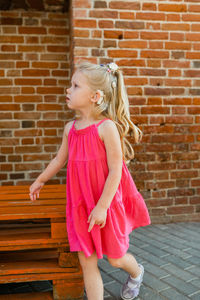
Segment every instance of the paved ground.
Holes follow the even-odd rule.
[[[130,237],[130,247],[129,251],[134,254],[139,263],[142,263],[145,269],[144,281],[140,291],[140,295],[136,300],[183,300],[187,299],[194,300],[200,299],[200,223],[177,223],[179,224],[157,225],[153,225],[135,230]],[[105,258],[99,261],[99,265],[105,286],[105,300],[116,300],[120,299],[120,291],[122,283],[126,280],[127,276],[123,271],[112,268]],[[9,294],[35,291],[46,291],[51,290],[51,282],[36,282],[27,284],[22,283],[18,284],[0,285],[0,294],[11,293]]]

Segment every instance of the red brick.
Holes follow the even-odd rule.
[[[198,14],[183,14],[182,16],[182,20],[186,22],[199,22],[200,20],[200,15]]]
[[[74,32],[74,36],[77,37],[88,37],[89,39],[90,31],[88,30],[75,29]]]
[[[15,150],[17,154],[18,153],[35,153],[42,152],[42,147],[41,145],[35,146],[30,146],[24,145],[22,146],[16,146]]]
[[[47,34],[47,31],[45,27],[30,27],[26,26],[28,27],[19,27],[19,34],[39,34],[39,35],[43,34]]]
[[[160,4],[159,3],[158,8],[160,11],[171,12],[187,12],[187,8],[186,4]]]
[[[157,8],[156,9],[156,4],[154,3],[143,3],[142,8],[142,10],[146,10],[153,11],[151,10],[155,11]]]
[[[125,84],[128,85],[146,85],[148,81],[147,78],[126,78],[125,80]]]
[[[38,87],[37,89],[37,93],[40,94],[63,94],[64,92],[64,88],[58,87]]]
[[[69,51],[69,48],[65,46],[47,46],[47,51],[50,52],[57,52],[61,53],[64,52],[65,53]]]
[[[165,14],[161,13],[157,13],[137,12],[136,15],[136,19],[141,20],[152,20],[165,21]]]
[[[120,12],[120,19],[129,19],[133,20],[134,18],[134,13],[132,12]]]
[[[92,28],[96,28],[96,20],[90,20],[92,19],[85,20],[81,20],[81,19],[80,20],[76,20],[74,21],[74,25],[75,27],[86,28],[90,28],[88,29]]]
[[[43,76],[41,77],[45,76],[49,76],[50,75],[49,70],[39,69],[25,69],[23,70],[22,71],[22,75],[25,76],[31,76],[38,77]]]
[[[43,46],[38,46],[40,45],[35,46],[31,45],[31,46],[24,45],[26,46],[19,45],[18,47],[18,51],[23,52],[43,52],[45,51],[45,47]]]
[[[53,111],[58,110],[58,111],[62,110],[62,106],[58,104],[38,104],[37,106],[37,110],[40,111],[42,111],[55,110]]]
[[[114,26],[114,25],[113,21],[109,20],[103,21],[105,20],[102,20],[98,21],[99,28],[113,28]]]
[[[16,78],[15,81],[15,85],[30,85],[28,86],[32,85],[35,86],[40,85],[42,84],[42,80],[41,79],[37,79],[33,78],[35,79],[20,78]]]
[[[113,19],[111,18],[116,19],[117,19],[118,15],[118,11],[108,10],[90,10],[89,12],[89,16],[90,18],[94,18],[96,19],[100,18],[107,19],[105,18]]]
[[[0,43],[10,43],[8,44],[13,43],[15,44],[24,43],[24,37],[22,36],[16,36],[18,35],[14,36],[5,36],[1,35],[0,38]]]
[[[115,26],[116,28],[129,29],[144,29],[144,22],[139,22],[135,21],[129,22],[131,21],[117,21],[115,22]]]
[[[2,45],[1,48],[2,51],[9,52],[15,52],[16,48],[16,46],[14,45]]]
[[[25,162],[30,161],[50,161],[51,159],[51,155],[49,154],[24,154],[23,157],[23,159]]]
[[[191,46],[192,47],[190,43],[185,43],[181,42],[183,43],[177,42],[166,42],[165,45],[165,49],[169,49],[172,50],[170,49],[181,50],[191,50]]]
[[[16,102],[23,103],[28,102],[32,103],[33,102],[41,102],[42,100],[42,96],[38,95],[27,95],[29,96],[22,95],[18,95],[20,96],[16,96],[14,97],[15,101]]]
[[[150,39],[156,40],[154,39],[158,40],[156,39],[161,40],[167,40],[169,38],[169,34],[165,32],[141,32],[141,38],[147,40],[152,40]]]
[[[34,164],[27,163],[23,164],[19,164],[15,165],[15,171],[24,171],[35,170],[42,169],[42,164],[40,163],[35,163],[34,161]]]
[[[189,205],[185,206],[176,206],[167,208],[167,214],[173,214],[171,215],[178,214],[188,214],[194,212],[194,208],[192,206],[188,206]]]
[[[108,50],[108,56],[111,57],[118,57],[116,58],[124,57],[128,57],[133,58],[137,57],[137,51],[127,50]]]
[[[0,86],[7,86],[12,85],[12,80],[10,79],[0,79]]]
[[[21,144],[24,145],[33,145],[35,142],[33,138],[22,138],[21,140]]]
[[[162,58],[164,59],[169,58],[169,52],[165,51],[156,51],[142,50],[141,53],[141,57],[148,58]]]
[[[111,38],[116,39],[121,39],[119,38],[123,37],[123,31],[115,30],[104,30],[104,38],[108,38],[113,39]]]
[[[140,8],[140,3],[136,1],[135,2],[131,1],[132,2],[118,1],[112,1],[109,3],[109,7],[113,9],[134,10],[132,11],[139,10]]]
[[[54,121],[48,120],[50,121],[38,121],[37,124],[38,127],[53,128],[51,127],[58,128],[60,127],[61,129],[63,126],[63,122],[61,121]]]
[[[167,22],[180,22],[181,20],[181,14],[175,13],[171,13],[173,14],[167,14],[166,19]]]
[[[122,48],[132,48],[132,49],[136,48],[140,49],[147,48],[147,41],[119,41],[118,44],[119,47]]]
[[[89,39],[80,39],[76,38],[74,42],[75,42],[75,46],[80,47],[84,47],[99,48],[101,43],[101,40]]]
[[[35,89],[32,87],[21,87],[21,94],[34,94],[35,93]]]
[[[165,81],[165,85],[168,86],[182,86],[187,87],[191,86],[191,80],[171,79],[166,79]]]
[[[190,24],[182,23],[183,24],[171,23],[165,23],[161,25],[162,30],[171,31],[189,31],[190,29]]]

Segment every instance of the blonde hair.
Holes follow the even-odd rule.
[[[142,131],[135,125],[133,123],[130,118],[129,103],[124,83],[123,75],[121,69],[114,70],[107,65],[98,65],[87,62],[81,62],[76,66],[76,70],[82,72],[86,77],[88,81],[90,87],[94,92],[100,89],[103,93],[103,101],[95,107],[95,113],[97,116],[103,115],[108,118],[112,120],[116,125],[119,132],[120,137],[123,156],[125,161],[128,161],[134,158],[134,151],[130,143],[127,138],[129,136],[133,136],[135,142],[139,143],[142,137]]]

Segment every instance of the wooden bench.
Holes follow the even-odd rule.
[[[52,280],[53,286],[53,290],[52,299],[56,300],[79,299],[83,299],[83,282],[81,270],[76,253],[70,253],[66,229],[66,220],[65,216],[66,208],[66,196],[65,185],[47,185],[42,188],[39,200],[31,202],[29,198],[29,186],[4,186],[0,187],[0,284],[16,282],[22,282],[48,280]],[[39,299],[49,299],[49,293],[45,297],[44,295]],[[28,296],[27,299],[32,299]]]

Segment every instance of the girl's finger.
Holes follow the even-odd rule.
[[[86,222],[90,223],[92,215],[90,214],[88,218],[88,221]]]
[[[94,219],[92,219],[89,225],[88,232],[90,232],[95,224],[95,223]]]
[[[106,222],[103,222],[101,226],[99,227],[101,228],[105,227]]]

